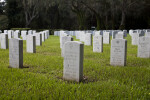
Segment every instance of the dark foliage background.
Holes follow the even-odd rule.
[[[5,2],[1,2],[0,5],[0,29],[21,28],[30,27],[28,28],[37,29],[59,29],[76,30],[80,29],[82,30],[87,29],[91,29],[92,26],[95,26],[97,30],[102,29],[145,29],[150,28],[150,0],[6,0]]]

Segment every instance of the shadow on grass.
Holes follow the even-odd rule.
[[[57,77],[57,79],[59,79],[69,84],[77,84],[75,83],[80,84],[81,83],[86,84],[96,82],[99,80],[95,79],[90,79],[86,76],[83,76],[83,79],[79,82],[74,81],[70,80],[66,80],[62,78],[64,77]]]
[[[18,68],[21,69],[29,68],[29,66],[24,66],[22,67]],[[14,67],[8,66],[8,68],[12,68]]]

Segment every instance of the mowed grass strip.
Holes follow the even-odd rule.
[[[31,54],[26,52],[26,43],[24,40],[24,63],[23,63],[26,68],[20,69],[16,69],[8,68],[9,64],[9,50],[4,50],[0,49],[0,98],[5,100],[9,99],[20,100],[27,99],[25,100],[36,99],[53,99],[57,100],[59,99],[68,100],[72,100],[77,99],[75,100],[102,99],[116,99],[120,100],[124,99],[131,100],[150,100],[150,59],[137,58],[137,46],[131,46],[131,38],[128,34],[127,41],[128,41],[127,56],[127,66],[123,67],[118,67],[110,66],[110,45],[104,45],[103,49],[104,53],[93,53],[93,49],[92,46],[85,46],[84,49],[84,80],[80,83],[65,81],[62,79],[63,75],[63,59],[61,56],[61,52],[59,40],[59,37],[52,36],[47,40],[43,43],[41,47],[37,47],[37,54]]]

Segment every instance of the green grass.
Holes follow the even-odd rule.
[[[110,66],[110,45],[104,45],[104,53],[92,53],[92,46],[85,46],[84,51],[84,81],[80,83],[66,81],[62,80],[63,72],[63,59],[61,56],[61,51],[59,41],[59,37],[50,36],[50,38],[44,42],[42,46],[37,48],[37,54],[31,54],[26,52],[26,43],[24,40],[24,66],[29,68],[20,69],[16,69],[8,68],[9,64],[9,51],[0,49],[0,99],[8,100],[6,99],[23,100],[37,99],[60,100],[88,100],[92,99],[107,100],[111,99],[124,100],[150,100],[150,59],[137,58],[137,46],[131,46],[131,37],[129,36],[127,37],[128,43],[127,62],[127,66],[123,67],[118,67]]]

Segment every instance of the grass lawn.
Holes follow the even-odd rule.
[[[62,80],[63,72],[63,59],[61,56],[61,52],[59,40],[59,37],[52,36],[47,40],[43,43],[41,47],[37,47],[37,54],[31,54],[26,52],[26,43],[24,40],[24,63],[23,63],[26,68],[20,69],[16,69],[8,68],[9,64],[9,50],[4,50],[0,49],[0,99],[8,100],[6,99],[23,100],[37,99],[60,100],[83,100],[96,99],[103,100],[110,99],[125,100],[123,99],[130,100],[150,100],[150,59],[137,58],[137,46],[131,46],[131,38],[128,34],[127,41],[128,45],[127,52],[127,66],[123,67],[119,67],[110,66],[110,45],[104,45],[103,49],[104,53],[93,53],[92,46],[84,46],[84,64],[83,69],[84,79],[81,83],[71,82],[66,81]]]

